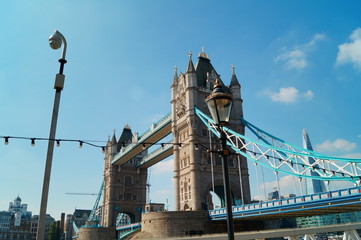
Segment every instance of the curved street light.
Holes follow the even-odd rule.
[[[227,224],[228,240],[234,240],[234,228],[232,210],[232,204],[230,187],[229,180],[229,175],[227,157],[231,154],[227,148],[226,143],[226,135],[222,128],[223,125],[228,125],[232,106],[232,102],[233,98],[231,94],[224,92],[223,88],[218,79],[217,79],[212,93],[206,98],[207,105],[211,114],[213,119],[218,127],[218,131],[220,132],[220,138],[222,147],[221,151],[214,151],[222,156],[222,160],[223,178],[224,186],[225,204],[226,210]]]
[[[63,75],[64,64],[67,62],[65,59],[67,44],[66,40],[62,34],[56,30],[49,38],[49,44],[52,49],[59,49],[62,45],[63,47],[61,59],[59,59],[60,65],[59,73],[56,75],[54,87],[55,91],[55,95],[53,109],[52,117],[49,136],[48,148],[47,152],[43,183],[41,202],[38,222],[37,235],[37,240],[45,240],[45,235],[46,213],[48,197],[50,181],[51,170],[56,130],[58,115],[61,92],[64,86],[65,75]]]

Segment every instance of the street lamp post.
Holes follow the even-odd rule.
[[[232,210],[232,205],[229,178],[228,166],[227,157],[231,154],[227,148],[226,143],[227,138],[222,126],[227,125],[229,121],[232,104],[232,95],[224,92],[222,87],[220,83],[217,78],[214,88],[213,92],[206,98],[207,104],[212,117],[216,124],[220,133],[221,147],[222,145],[221,151],[217,152],[222,156],[223,179],[224,185],[225,205],[226,209],[228,240],[234,240],[234,228]]]
[[[63,90],[65,77],[63,73],[64,66],[67,61],[65,59],[67,45],[66,40],[62,34],[56,30],[50,37],[49,40],[50,47],[54,49],[59,49],[63,44],[63,47],[61,59],[59,59],[60,65],[60,69],[58,74],[56,74],[54,89],[56,90],[55,95],[53,109],[49,138],[48,147],[46,158],[46,162],[44,174],[42,193],[40,209],[38,224],[37,233],[37,240],[44,240],[45,236],[46,213],[48,197],[50,180],[52,161],[53,156],[54,144],[58,115],[59,107],[61,92]]]

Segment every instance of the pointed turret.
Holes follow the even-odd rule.
[[[191,73],[195,72],[195,70],[192,60],[192,53],[193,52],[189,51],[189,60],[187,68],[186,73]]]
[[[117,152],[117,144],[115,132],[116,131],[114,128],[114,131],[111,142],[111,152],[112,154],[116,154]]]
[[[116,144],[117,143],[116,139],[115,130],[114,131],[111,142],[112,144]]]
[[[177,86],[179,77],[178,76],[177,70],[178,70],[177,66],[174,66],[174,76],[172,84],[173,88],[175,86]]]
[[[234,98],[234,99],[238,99],[241,100],[240,89],[241,87],[236,76],[235,71],[235,67],[232,63],[231,70],[232,70],[232,74],[229,89],[230,87],[230,92],[231,92]]]
[[[133,135],[132,132],[131,127],[127,124],[126,124],[123,129],[123,131],[118,141],[117,146],[117,151],[119,152],[121,148],[122,148],[129,144],[132,140]]]
[[[240,86],[240,85],[237,78],[235,74],[235,70],[234,72],[235,68],[233,64],[232,65],[231,67],[232,71],[232,75],[230,85],[230,87],[236,86]]]

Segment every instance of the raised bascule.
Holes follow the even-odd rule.
[[[249,230],[246,223],[250,221],[257,221],[340,212],[355,211],[361,206],[361,187],[331,191],[326,188],[325,182],[336,180],[350,181],[359,186],[361,177],[361,159],[352,159],[329,157],[313,151],[307,133],[303,132],[304,144],[303,148],[291,144],[264,131],[244,119],[242,106],[241,87],[233,67],[229,87],[224,83],[211,63],[209,56],[202,49],[195,66],[190,52],[186,73],[179,72],[175,66],[173,80],[171,84],[171,112],[157,122],[153,123],[150,129],[141,135],[132,132],[129,126],[125,126],[119,138],[114,135],[109,139],[105,148],[103,200],[102,207],[102,220],[94,227],[104,226],[100,229],[85,228],[83,236],[79,235],[79,239],[104,239],[117,228],[118,234],[142,227],[142,237],[157,238],[163,237],[184,236],[214,232],[223,229],[219,223],[225,219],[225,200],[222,176],[221,156],[213,153],[219,146],[220,131],[211,118],[204,99],[212,92],[216,81],[220,82],[223,91],[233,96],[233,106],[228,127],[222,127],[228,148],[234,153],[228,157],[229,177],[233,217],[239,226],[238,230]],[[278,182],[278,174],[289,174],[300,180],[307,179],[309,192],[305,195],[287,199],[280,199],[257,203],[251,203],[250,181],[247,161],[252,161],[255,165],[264,167],[274,172]],[[147,200],[148,168],[171,155],[174,157],[174,176],[175,212],[144,213]],[[221,209],[215,209],[212,201],[211,192],[215,193],[221,201]],[[245,128],[256,137],[255,141],[245,135]],[[172,135],[172,141],[164,142],[165,137]],[[128,226],[117,226],[118,222],[128,223]],[[347,231],[353,236],[358,233],[351,229]],[[96,231],[100,237],[90,238]],[[94,207],[92,217],[97,209],[98,202]],[[89,218],[90,223],[99,222]],[[315,187],[312,192],[310,183]]]

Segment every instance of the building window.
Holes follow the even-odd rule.
[[[125,193],[125,200],[129,200],[127,201],[131,200],[131,193]]]
[[[133,180],[131,176],[126,176],[125,179],[125,184],[127,185],[131,185],[133,182]]]

